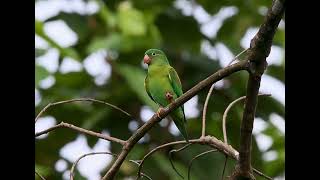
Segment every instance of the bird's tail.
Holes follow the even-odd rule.
[[[187,134],[186,126],[186,122],[184,114],[180,108],[177,109],[171,114],[170,115],[172,118],[175,124],[183,136],[185,140],[189,143],[188,132]]]

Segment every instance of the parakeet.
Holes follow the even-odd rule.
[[[164,52],[160,50],[156,49],[150,49],[145,52],[144,60],[143,58],[144,63],[148,65],[148,72],[144,84],[147,93],[152,100],[157,103],[160,107],[157,113],[158,117],[161,110],[161,108],[166,106],[183,94],[181,82],[177,73],[174,68],[170,66],[169,62]],[[188,143],[188,136],[185,125],[186,125],[186,121],[185,116],[184,109],[183,105],[173,111],[169,114],[172,119],[179,130]]]

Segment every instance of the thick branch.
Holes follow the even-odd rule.
[[[247,92],[243,116],[241,125],[240,142],[240,154],[239,165],[239,169],[234,177],[244,177],[249,179],[253,179],[251,165],[251,143],[253,124],[256,110],[257,100],[258,93],[260,86],[261,77],[267,65],[266,58],[269,55],[272,43],[273,38],[279,23],[283,15],[285,8],[285,0],[275,0],[271,8],[269,9],[265,19],[258,32],[255,36],[251,41],[250,48],[248,51],[248,56],[247,58],[250,62],[250,71],[247,88]]]
[[[36,132],[35,137],[37,137],[41,135],[46,134],[50,132],[59,128],[68,128],[79,132],[85,134],[99,138],[118,143],[122,145],[126,144],[125,143],[125,141],[120,139],[116,138],[103,134],[95,132],[78,127],[68,123],[61,122],[61,123],[45,130],[37,133]]]
[[[239,154],[237,150],[236,150],[231,146],[224,143],[218,139],[213,136],[206,136],[198,139],[195,139],[189,140],[189,143],[194,144],[198,144],[207,145],[222,153],[227,157],[231,157],[232,159],[239,160]],[[166,147],[176,145],[183,144],[187,144],[187,142],[185,141],[174,141],[176,142],[172,142],[161,145],[152,150],[144,156],[142,160],[140,162],[139,160],[138,177],[141,175],[141,171],[143,167],[144,161],[145,163],[146,159],[156,152]],[[270,178],[259,171],[255,169],[253,169],[255,173],[259,175],[268,179]]]
[[[239,153],[234,149],[232,147],[225,144],[223,142],[212,136],[206,136],[199,139],[197,139],[189,140],[189,143],[194,144],[199,144],[208,145],[225,154],[228,156],[232,157],[234,159],[238,160],[238,155]],[[188,142],[184,141],[175,141],[177,142],[173,142],[167,143],[157,147],[144,156],[140,163],[138,171],[138,177],[140,173],[144,163],[147,158],[157,151],[166,147],[181,144],[185,144]]]
[[[196,85],[177,99],[175,101],[165,108],[161,115],[161,119],[155,114],[141,127],[128,139],[126,144],[123,148],[120,154],[115,162],[102,179],[106,180],[109,179],[113,179],[118,170],[128,154],[136,143],[158,122],[165,117],[172,111],[190,99],[203,89],[222,79],[227,76],[228,76],[237,71],[244,70],[248,68],[248,61],[241,61],[231,65],[225,68],[221,69],[207,78]]]

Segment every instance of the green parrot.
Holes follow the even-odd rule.
[[[176,99],[183,94],[181,82],[179,78],[177,73],[173,67],[171,67],[165,53],[160,50],[156,49],[150,49],[145,52],[144,63],[148,65],[148,72],[144,84],[146,91],[150,98],[160,106],[159,110],[157,112],[158,117],[160,117],[159,114],[163,109],[165,107]],[[188,136],[185,125],[186,122],[183,105],[172,112],[171,111],[170,116],[173,120],[175,124],[185,139],[188,143]]]

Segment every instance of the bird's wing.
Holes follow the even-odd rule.
[[[169,77],[170,83],[176,95],[179,97],[183,94],[182,86],[181,82],[177,73],[173,67],[170,67],[169,70]],[[183,104],[181,107],[183,112],[184,118],[185,122],[186,121],[185,116]]]
[[[152,96],[149,90],[148,81],[148,77],[147,75],[144,82],[144,86],[147,93],[150,98],[155,102],[155,101]]]
[[[183,93],[182,89],[182,85],[178,75],[174,68],[170,67],[169,70],[169,77],[170,83],[174,91],[179,98]]]

